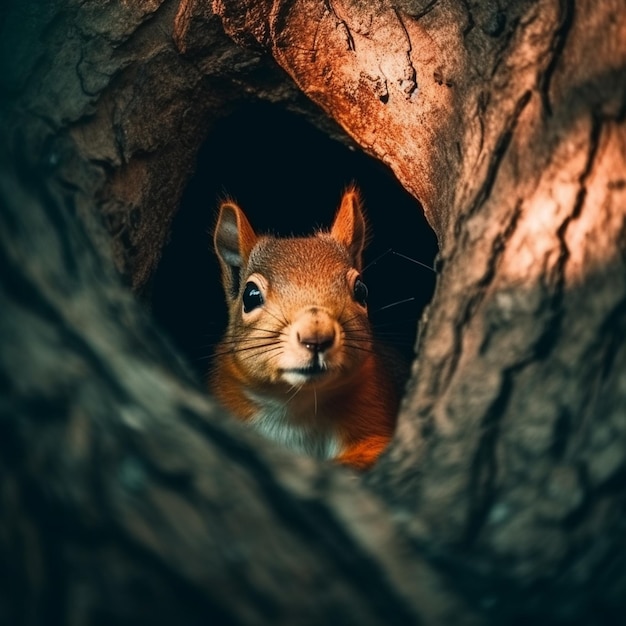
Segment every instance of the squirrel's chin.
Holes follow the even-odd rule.
[[[326,368],[320,368],[308,367],[306,368],[301,368],[283,369],[280,374],[280,379],[292,386],[302,386],[308,384],[313,384],[317,385],[328,381],[334,378],[334,371]]]

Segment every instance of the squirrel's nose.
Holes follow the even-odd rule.
[[[315,306],[311,306],[301,311],[292,324],[292,336],[298,344],[314,355],[322,354],[329,350],[337,343],[339,330],[335,318],[324,308]]]
[[[298,331],[297,336],[298,342],[311,352],[315,354],[322,353],[329,349],[334,344],[335,338],[335,332],[333,327],[325,330],[319,328],[302,334]]]

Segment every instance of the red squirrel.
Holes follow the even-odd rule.
[[[227,330],[217,348],[210,380],[210,389],[219,402],[233,414],[270,438],[296,451],[361,470],[369,468],[384,450],[393,434],[400,393],[390,365],[374,341],[367,315],[367,289],[360,275],[366,230],[359,191],[353,187],[345,191],[330,231],[317,233],[313,236],[281,238],[256,234],[242,210],[232,201],[222,202],[214,234],[214,246],[220,265],[229,314]]]

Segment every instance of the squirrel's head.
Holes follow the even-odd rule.
[[[279,380],[296,386],[314,380],[330,379],[341,370],[345,372],[362,360],[370,348],[371,336],[367,319],[367,289],[360,276],[366,233],[366,225],[362,210],[360,196],[356,188],[349,188],[344,193],[330,230],[319,232],[312,236],[281,238],[256,234],[242,210],[231,200],[221,205],[214,235],[214,246],[221,267],[223,284],[229,308],[229,333],[231,344],[248,342],[247,356],[252,356],[275,341],[278,347],[273,355],[268,349],[264,358],[247,358],[253,369],[263,360],[263,375],[275,382]]]
[[[249,264],[253,250],[260,241],[264,241],[270,245],[280,245],[281,239],[256,234],[243,211],[237,204],[230,200],[221,204],[218,218],[214,233],[214,246],[222,271],[222,281],[228,301],[238,297],[241,284]],[[321,232],[316,236],[323,239],[329,237],[344,250],[351,264],[357,271],[361,271],[363,250],[365,243],[366,225],[362,210],[360,194],[354,186],[344,192],[341,203],[329,233]],[[307,258],[297,260],[306,266]],[[283,259],[277,258],[279,265],[283,265]],[[314,238],[303,238],[310,242]],[[325,258],[318,259],[323,262]],[[306,269],[299,267],[295,269]]]

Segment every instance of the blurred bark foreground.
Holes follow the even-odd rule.
[[[626,597],[626,20],[621,0],[364,2],[216,0],[212,8],[237,46],[226,40],[206,2],[150,2],[142,7],[61,0],[47,13],[33,12],[23,24],[42,37],[16,39],[14,51],[29,76],[10,83],[17,104],[3,119],[5,145],[0,186],[1,343],[0,486],[0,623],[71,623],[376,624],[620,624]],[[367,151],[391,166],[399,181],[419,200],[440,241],[439,280],[433,301],[420,325],[417,356],[392,448],[364,481],[273,448],[223,417],[190,379],[112,270],[111,255],[136,289],[147,283],[176,207],[161,200],[179,197],[201,139],[200,124],[218,117],[219,107],[239,89],[270,100],[295,98],[262,61],[269,52],[302,90]],[[31,129],[19,137],[7,119]],[[112,241],[97,225],[103,217]],[[181,171],[168,169],[180,157]]]

